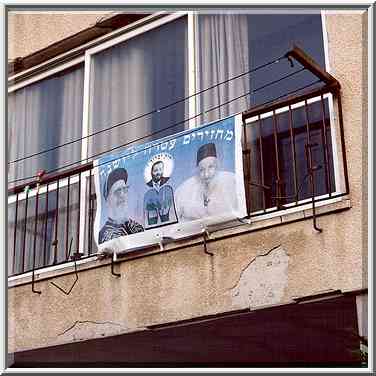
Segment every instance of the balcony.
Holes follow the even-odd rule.
[[[247,217],[238,220],[248,222],[290,209],[309,204],[312,209],[314,229],[322,231],[316,221],[316,204],[349,194],[340,90],[338,81],[322,69],[300,49],[294,48],[286,54],[291,63],[297,62],[316,76],[321,87],[309,90],[309,85],[293,93],[288,93],[270,102],[243,112],[243,160],[247,210]],[[50,174],[42,172],[39,177],[24,184],[12,187],[8,191],[8,276],[14,276],[32,271],[33,281],[35,271],[46,267],[59,265],[76,260],[88,258],[98,254],[93,231],[96,208],[96,198],[94,186],[95,166],[91,162]]]

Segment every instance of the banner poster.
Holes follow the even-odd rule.
[[[99,251],[125,252],[160,243],[162,239],[179,239],[201,233],[206,227],[246,216],[246,210],[242,158],[241,137],[241,117],[233,116],[145,144],[129,148],[117,154],[107,155],[94,162],[94,170],[97,208],[94,226],[94,235]]]

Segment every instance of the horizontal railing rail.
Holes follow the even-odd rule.
[[[33,189],[42,184],[45,185],[49,183],[56,182],[57,180],[61,180],[69,177],[81,172],[89,171],[93,166],[93,162],[87,162],[89,163],[82,164],[78,166],[66,169],[62,171],[57,172],[49,174],[47,173],[41,176],[41,178],[34,179],[27,182],[8,189],[8,196],[18,194],[24,191],[28,187],[29,189]]]
[[[94,208],[95,203],[93,163],[91,162],[59,173],[49,174],[42,174],[41,178],[16,187],[8,191],[9,195],[15,196],[15,200],[8,206],[8,238],[9,242],[8,253],[8,262],[9,275],[15,275],[49,266],[58,265],[79,258],[91,256],[96,251],[93,251],[93,240]]]

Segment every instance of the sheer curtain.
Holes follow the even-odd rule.
[[[196,43],[197,89],[201,90],[240,74],[250,69],[249,33],[248,28],[249,16],[240,14],[226,14],[201,14],[197,16]],[[206,111],[213,107],[217,106],[245,93],[250,91],[250,75],[245,75],[215,88],[197,96],[198,112]],[[200,121],[207,122],[239,112],[248,108],[250,104],[249,96],[246,96],[230,103],[223,105],[217,109],[209,112],[205,115],[201,116]]]
[[[83,66],[78,67],[61,73],[57,75],[35,83],[12,93],[8,96],[8,150],[9,160],[20,158],[52,147],[80,137],[82,133],[83,75]],[[9,165],[8,172],[9,181],[14,179],[21,178],[36,174],[37,170],[42,169],[49,170],[80,159],[81,153],[81,142],[77,142],[71,145],[54,150],[44,154]]]
[[[83,87],[83,66],[80,65],[11,93],[8,98],[8,157],[10,161],[38,152],[81,137],[82,133]],[[9,274],[18,274],[33,268],[34,245],[35,240],[35,267],[63,261],[65,254],[65,224],[67,212],[65,205],[66,199],[66,188],[61,188],[59,196],[59,217],[56,256],[54,261],[55,248],[51,246],[54,236],[55,226],[56,191],[50,188],[48,199],[48,208],[46,208],[46,194],[39,194],[38,217],[35,217],[36,196],[28,198],[27,209],[25,200],[18,201],[17,218],[16,240],[14,244],[16,203],[8,206],[8,267]],[[77,142],[68,146],[15,163],[8,165],[8,181],[35,175],[40,168],[49,171],[81,159],[81,142]],[[70,218],[77,218],[77,184],[71,185]],[[70,226],[67,237],[71,238],[76,232],[75,226]],[[37,220],[37,231],[33,231]]]
[[[90,85],[90,132],[97,131],[149,112],[170,103],[187,95],[187,19],[184,17],[130,39],[96,54],[92,58]],[[184,129],[185,123],[168,130],[162,130],[184,120],[187,110],[187,105],[183,102],[158,113],[152,114],[100,134],[90,139],[88,156],[107,151],[112,148],[148,135],[153,132],[160,132],[156,135],[141,140],[137,143],[143,143]]]
[[[30,85],[11,93],[8,97],[8,154],[9,161],[26,156],[81,137],[82,133],[83,85],[83,66],[79,66]],[[71,145],[9,165],[8,170],[8,181],[33,175],[40,169],[50,170],[68,163],[78,161],[81,155],[81,141]]]

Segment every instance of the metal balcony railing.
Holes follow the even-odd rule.
[[[285,55],[290,59],[294,59],[317,76],[323,84],[320,88],[285,97],[243,112],[243,160],[247,210],[249,218],[308,203],[312,204],[315,228],[320,231],[315,218],[315,202],[349,194],[340,90],[339,82],[326,72],[321,70],[304,52],[295,47]],[[53,174],[46,174],[37,179],[8,190],[9,201],[8,210],[8,276],[34,271],[46,267],[91,256],[97,253],[93,232],[96,204],[93,164],[88,163]],[[333,124],[330,119],[330,96],[337,105],[338,121]],[[343,187],[338,188],[338,176],[342,177]],[[332,129],[336,129],[335,139]]]
[[[318,229],[315,218],[315,202],[349,194],[349,189],[340,90],[340,84],[335,78],[323,70],[307,55],[299,48],[295,47],[285,55],[290,59],[294,59],[316,76],[323,85],[318,88],[285,97],[243,112],[243,160],[246,188],[247,215],[252,217],[312,202],[314,218],[314,228]],[[337,104],[338,122],[330,120],[330,99]],[[332,131],[337,128],[336,138]],[[333,150],[337,150],[337,155],[333,155]],[[342,184],[337,180],[342,180]]]

